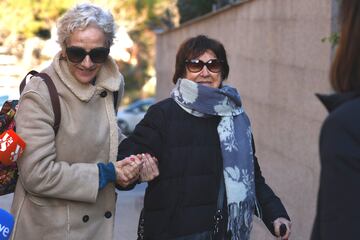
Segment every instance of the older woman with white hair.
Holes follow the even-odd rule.
[[[149,161],[132,155],[116,163],[118,145],[124,136],[119,133],[114,110],[118,106],[123,93],[124,81],[115,62],[108,54],[115,34],[115,26],[113,16],[108,12],[92,4],[81,4],[67,11],[58,22],[58,34],[61,50],[54,58],[50,66],[41,71],[51,77],[59,95],[61,119],[57,134],[54,130],[54,115],[49,92],[43,80],[38,76],[33,77],[27,84],[21,96],[16,118],[17,132],[28,144],[22,158],[18,160],[19,176],[11,210],[15,217],[15,224],[12,236],[13,240],[66,239],[113,239],[113,234],[116,196],[115,184],[125,187],[138,179],[144,161]]]

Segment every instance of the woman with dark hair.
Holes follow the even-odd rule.
[[[285,224],[288,230],[283,239],[289,238],[291,224],[288,215],[280,200],[265,182],[257,160],[249,120],[243,109],[239,95],[235,89],[222,84],[229,74],[229,67],[224,46],[214,39],[202,35],[186,40],[177,51],[174,79],[175,86],[170,97],[152,106],[133,132],[119,147],[120,158],[146,151],[157,158],[160,175],[148,183],[145,196],[143,212],[139,222],[139,239],[154,240],[198,240],[221,239],[244,240],[249,239],[252,226],[252,217],[255,212],[274,235],[279,236],[280,225]]]
[[[340,4],[340,20],[341,32],[340,39],[335,58],[331,67],[330,82],[336,93],[329,95],[318,95],[330,113],[325,120],[321,129],[319,146],[321,166],[320,183],[318,198],[317,212],[312,234],[312,240],[358,239],[360,235],[360,211],[358,207],[360,200],[359,186],[360,178],[360,73],[360,1],[356,0],[342,0]]]

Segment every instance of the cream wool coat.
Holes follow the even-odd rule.
[[[64,60],[59,60],[59,53],[54,59],[51,65],[43,71],[50,75],[59,93],[61,109],[61,121],[59,130],[56,137],[53,130],[54,118],[53,111],[48,90],[44,82],[39,77],[33,77],[27,84],[21,97],[18,111],[16,115],[17,132],[25,141],[27,145],[23,157],[18,162],[20,176],[16,188],[11,210],[15,218],[15,224],[12,236],[12,240],[38,240],[42,239],[57,240],[100,240],[113,239],[113,234],[116,196],[114,184],[109,184],[102,190],[98,191],[99,183],[98,162],[116,162],[117,148],[120,140],[113,103],[113,92],[119,90],[119,101],[123,94],[124,83],[123,78],[113,60],[109,58],[98,74],[95,86],[81,84],[71,75]],[[107,91],[106,97],[99,96],[102,91]]]

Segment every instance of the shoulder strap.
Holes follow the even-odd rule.
[[[25,87],[27,78],[29,75],[32,76],[39,74],[38,73],[38,72],[34,70],[32,70],[28,72],[23,79],[20,84],[20,85],[19,89],[20,95]]]
[[[38,73],[37,71],[33,70],[26,74],[26,75],[20,84],[20,94],[21,94],[26,84],[27,77],[30,75],[35,76],[37,76],[43,79],[43,80],[47,86],[49,91],[53,110],[55,119],[54,120],[54,124],[53,128],[56,136],[60,125],[61,117],[61,110],[59,96],[56,88],[51,78],[48,74],[44,73]]]
[[[220,231],[221,223],[223,219],[223,209],[225,193],[225,185],[223,172],[221,170],[220,181],[219,190],[217,204],[217,208],[216,212],[214,216],[214,224],[213,235],[215,239],[217,239],[216,237],[217,235]]]

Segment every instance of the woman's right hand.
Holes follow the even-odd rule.
[[[157,177],[159,175],[158,162],[157,158],[150,155],[151,154],[145,153],[142,154],[138,154],[137,156],[142,159],[143,163],[144,162],[143,166],[140,171],[140,181],[143,182],[150,181]]]
[[[281,218],[277,218],[273,223],[274,227],[274,229],[276,236],[280,237],[280,239],[284,240],[288,240],[291,232],[291,221],[282,217],[279,217]],[[280,227],[283,223],[286,227],[286,231],[285,235],[281,236],[280,231]]]
[[[140,171],[142,168],[144,161],[140,158],[136,156],[132,155],[122,160],[115,163],[116,179],[116,183],[122,187],[126,187],[131,184],[138,180],[140,175]]]

